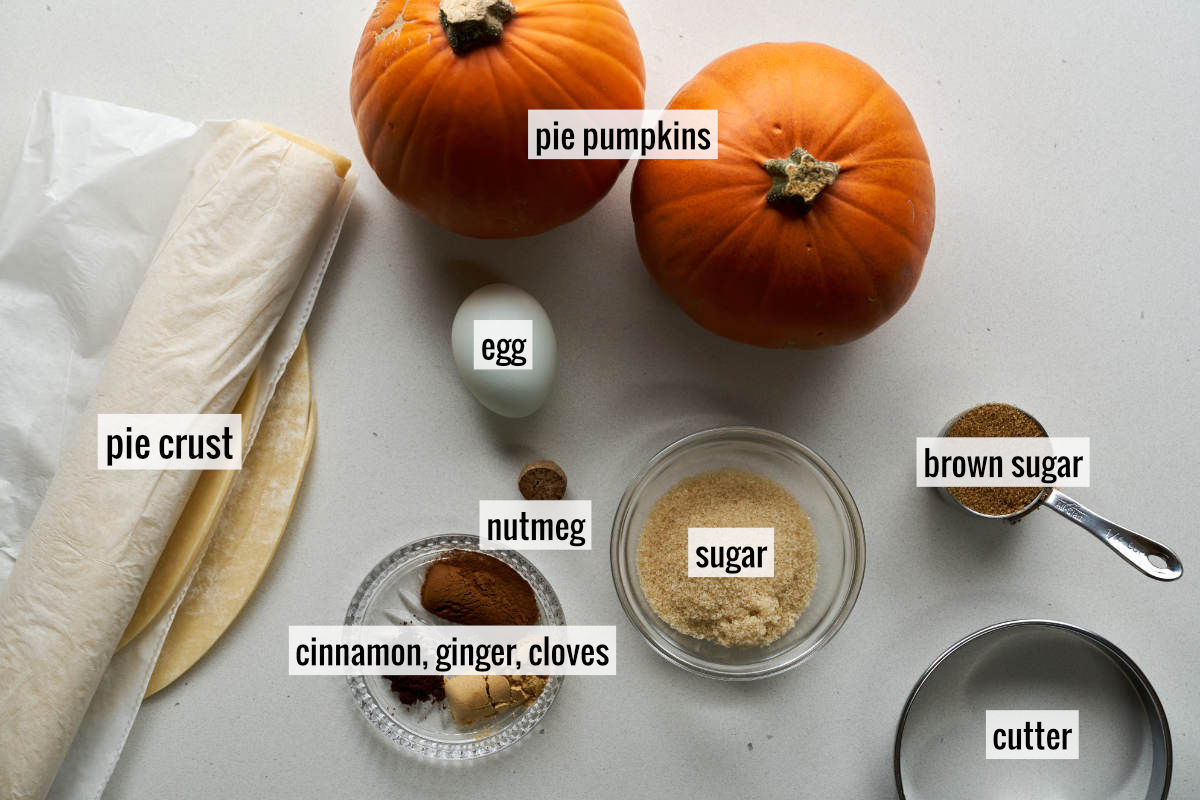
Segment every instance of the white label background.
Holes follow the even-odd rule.
[[[1017,487],[1036,486],[1085,487],[1090,485],[1090,437],[917,437],[916,442],[916,486],[921,487]],[[1000,456],[1004,477],[926,477],[926,449],[941,464],[942,456],[970,458]],[[1028,457],[1042,458],[1049,455],[1081,458],[1078,475],[1069,478],[1055,479],[1048,484],[1025,477],[1012,477],[1012,459]]]
[[[528,113],[527,157],[532,160],[617,159],[625,160],[652,159],[717,159],[719,154],[718,133],[718,111],[714,109],[693,110],[643,109],[606,110],[594,109],[568,109],[542,110],[530,109]],[[600,129],[613,132],[634,129],[641,131],[653,130],[653,137],[646,135],[641,139],[648,142],[652,137],[656,146],[644,155],[639,148],[593,150],[585,155],[588,138],[596,136]],[[696,132],[707,131],[709,147],[658,149],[660,120],[665,130],[671,131],[689,129]],[[538,130],[552,132],[557,128],[561,142],[563,132],[569,130],[573,133],[573,147],[543,147],[540,156],[538,152]]]
[[[1079,756],[1079,710],[985,710],[986,747],[986,760],[1077,760]],[[997,729],[1022,729],[1022,734],[1027,721],[1035,728],[1040,721],[1045,729],[1071,729],[1064,748],[1060,737],[1060,747],[1056,750],[1005,749],[996,750],[994,735]]]
[[[242,463],[242,427],[240,414],[97,414],[97,468],[101,470],[172,470],[191,469],[200,470],[227,469],[240,470]],[[176,435],[206,436],[224,436],[227,431],[230,435],[230,458],[164,458],[161,454],[160,445],[164,437],[169,437],[174,448]],[[128,452],[110,466],[108,462],[109,435],[120,437],[124,448],[128,450],[129,437],[145,436],[149,441],[149,456],[144,459],[129,456]],[[226,445],[221,441],[222,452]]]
[[[616,626],[481,626],[459,625],[333,626],[292,626],[288,629],[288,651],[289,675],[380,675],[397,674],[395,665],[360,666],[314,665],[308,649],[303,656],[309,663],[301,665],[300,646],[312,647],[314,637],[317,645],[406,646],[413,643],[420,646],[426,662],[402,665],[403,674],[442,675],[490,674],[580,675],[616,675]],[[464,664],[441,672],[436,667],[437,646],[449,644],[479,646],[501,646],[516,645],[513,662],[520,660],[520,667],[512,663],[490,665],[483,671]],[[542,646],[546,637],[550,637],[551,645],[605,647],[608,662],[604,665],[532,664],[531,648]]]
[[[479,546],[484,550],[590,550],[592,546],[592,500],[498,501],[481,500],[479,504]],[[569,531],[566,540],[551,538],[541,541],[504,540],[500,539],[492,540],[488,538],[488,521],[495,519],[509,521],[511,530],[513,521],[518,520],[524,511],[530,521],[526,529],[531,530],[533,520],[550,520],[552,524],[559,520],[583,519],[583,545],[573,546],[569,543],[572,536]]]
[[[757,578],[774,576],[774,528],[688,528],[688,577],[736,577]],[[697,567],[697,551],[699,547],[724,548],[732,546],[745,547],[749,546],[757,548],[761,546],[767,547],[761,567],[745,568],[736,573],[727,573],[724,567]]]
[[[473,365],[475,370],[532,370],[533,353],[532,320],[475,320],[473,324],[473,336],[474,348]],[[483,353],[483,344],[486,339],[496,340],[524,340],[523,350],[520,354],[525,360],[524,364],[517,366],[513,365],[501,366],[496,363],[498,353],[494,353],[491,360],[485,359]]]

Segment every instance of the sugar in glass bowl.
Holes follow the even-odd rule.
[[[720,680],[752,680],[777,675],[798,665],[827,643],[845,623],[859,594],[865,567],[865,544],[862,523],[851,494],[834,470],[812,450],[781,434],[753,427],[724,427],[698,432],[676,441],[655,455],[633,480],[622,497],[614,519],[610,544],[610,556],[614,586],[627,616],[649,645],[667,660],[688,671]],[[813,595],[792,629],[775,641],[761,647],[727,647],[678,632],[657,616],[645,596],[638,575],[638,546],[643,526],[655,502],[682,479],[721,468],[736,468],[768,477],[787,489],[808,513],[817,542],[818,575]]]

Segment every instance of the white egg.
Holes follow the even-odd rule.
[[[506,284],[491,284],[479,289],[466,298],[460,306],[452,323],[451,342],[455,364],[464,384],[485,407],[502,416],[515,418],[528,416],[540,408],[549,395],[556,372],[557,353],[556,338],[548,316],[538,301],[522,289]]]

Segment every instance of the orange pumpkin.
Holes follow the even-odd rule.
[[[636,169],[631,195],[637,240],[644,263],[662,289],[701,325],[728,338],[765,347],[815,348],[852,341],[879,327],[905,303],[919,279],[934,227],[934,187],[927,154],[913,119],[899,95],[867,64],[835,48],[813,43],[769,44],[746,47],[716,59],[681,89],[668,106],[673,109],[719,109],[718,160],[643,160]]]
[[[381,0],[367,23],[355,57],[351,86],[351,105],[363,152],[382,181],[392,192],[433,222],[464,235],[487,238],[510,238],[540,233],[578,217],[600,200],[613,185],[625,162],[616,160],[531,160],[527,158],[527,112],[531,109],[642,109],[645,83],[643,59],[630,22],[617,0],[406,0]]]

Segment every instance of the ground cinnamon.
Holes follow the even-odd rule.
[[[426,610],[448,621],[469,625],[533,625],[538,621],[539,613],[535,595],[529,584],[510,566],[498,559],[480,552],[452,550],[430,565],[421,590],[421,603]]]

